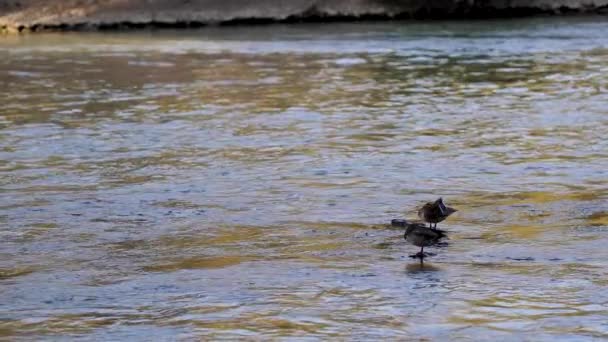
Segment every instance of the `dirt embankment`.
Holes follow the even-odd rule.
[[[297,21],[400,18],[471,18],[504,17],[540,14],[553,14],[577,12],[603,12],[608,9],[608,0],[258,0],[254,1],[248,0],[0,0],[0,28],[6,31],[28,31],[42,29],[67,29],[157,26],[182,27],[241,22]]]

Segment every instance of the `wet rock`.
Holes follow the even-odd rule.
[[[187,27],[223,23],[254,23],[280,21],[300,21],[337,20],[370,18],[374,19],[389,18],[449,18],[478,17],[483,18],[500,16],[506,17],[545,13],[584,12],[600,12],[608,8],[608,0],[483,0],[450,0],[438,1],[416,0],[405,1],[389,0],[260,0],[256,1],[236,0],[95,0],[0,0],[0,31],[16,32],[48,28],[61,29],[122,28],[153,26],[162,27]]]
[[[535,259],[531,257],[508,257],[505,259],[516,261],[534,261]]]
[[[409,224],[407,220],[403,219],[394,219],[392,220],[391,221],[391,226],[396,227],[400,227],[405,228]]]

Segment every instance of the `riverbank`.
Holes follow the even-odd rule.
[[[44,341],[299,340],[405,340],[588,341],[608,338],[608,269],[606,265],[608,238],[608,131],[607,118],[608,22],[601,16],[488,20],[376,22],[218,27],[190,30],[24,34],[0,37],[1,136],[0,159],[0,341]],[[416,218],[416,208],[440,196],[460,211],[438,226],[449,232],[448,246],[427,249],[436,254],[422,265],[407,256],[420,250],[403,239],[403,230],[386,226],[392,218]]]
[[[302,0],[283,1],[279,0],[262,0],[254,2],[245,2],[238,0],[185,0],[181,1],[157,0],[112,0],[108,1],[88,0],[45,1],[41,0],[0,0],[0,32],[25,32],[47,30],[78,30],[156,27],[193,27],[223,24],[317,21],[333,21],[397,19],[448,19],[511,17],[581,13],[606,13],[608,9],[608,0],[556,0],[516,1],[493,0],[487,1],[463,0],[427,1],[420,0],[406,1],[376,0],[330,0],[326,1]]]

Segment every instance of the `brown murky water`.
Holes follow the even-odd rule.
[[[575,340],[608,338],[608,38],[605,18],[577,18],[445,23],[377,23],[221,28],[172,32],[41,34],[0,38],[0,237],[0,337],[7,340],[54,339],[62,337],[104,340],[166,340],[200,338],[425,339]],[[384,225],[395,217],[414,217],[416,206],[440,196],[461,211],[439,226],[450,231],[449,246],[431,249],[435,254],[423,266],[407,257],[418,250],[404,242],[401,231]]]

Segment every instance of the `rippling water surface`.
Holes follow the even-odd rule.
[[[104,340],[162,340],[200,338],[296,338],[568,340],[608,337],[608,29],[606,18],[462,22],[409,22],[214,28],[171,32],[38,34],[0,38],[0,337],[12,340],[69,337]],[[415,217],[415,208],[440,196],[460,211],[439,226],[450,231],[449,245],[430,250],[435,253],[423,266],[407,257],[418,249],[404,242],[401,231],[385,225],[394,217]]]

